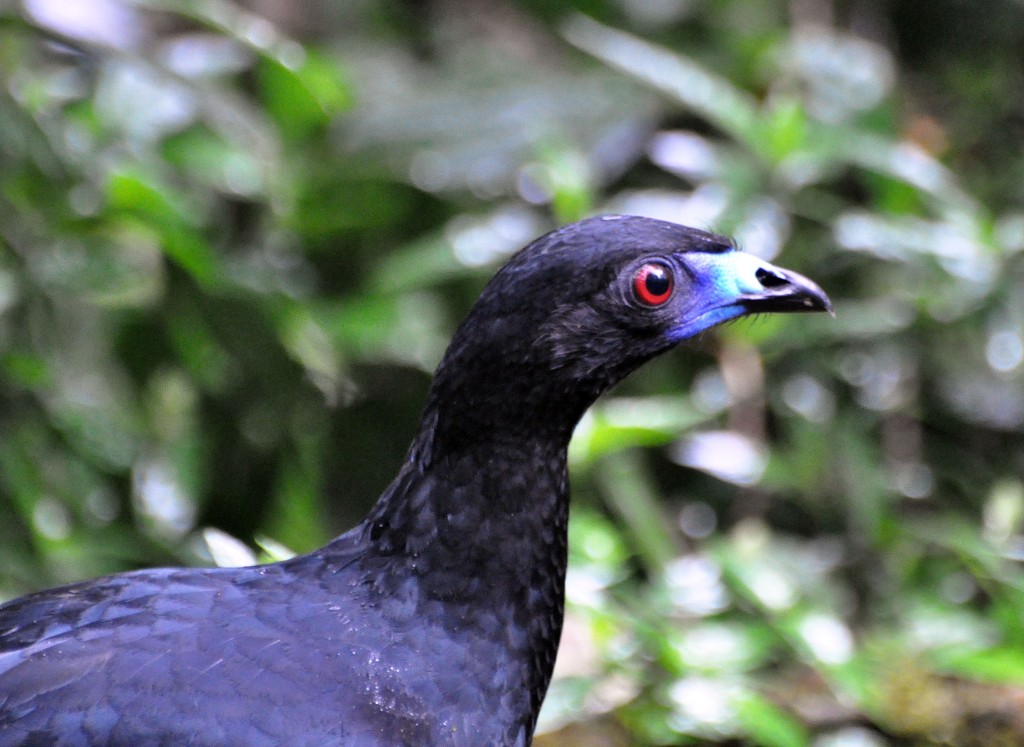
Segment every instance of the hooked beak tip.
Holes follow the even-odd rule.
[[[765,267],[756,274],[762,286],[761,291],[748,294],[744,300],[745,305],[750,312],[826,312],[835,317],[833,306],[828,296],[815,282],[795,272],[772,267],[770,271]]]

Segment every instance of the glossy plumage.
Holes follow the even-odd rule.
[[[560,228],[521,251],[493,278],[459,329],[437,371],[420,427],[401,470],[364,522],[318,551],[286,562],[244,569],[159,569],[123,574],[33,594],[0,606],[0,745],[97,745],[473,745],[528,745],[551,674],[562,624],[568,517],[566,447],[576,421],[599,395],[645,361],[710,326],[752,312],[829,309],[827,297],[810,281],[736,251],[726,239],[680,226],[636,217],[607,216]]]

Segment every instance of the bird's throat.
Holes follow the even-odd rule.
[[[424,471],[410,460],[363,525],[373,552],[385,562],[391,583],[403,587],[413,582],[423,609],[443,607],[448,614],[431,616],[459,627],[461,636],[471,636],[474,630],[483,639],[501,639],[501,649],[509,658],[507,668],[538,709],[550,679],[562,625],[567,554],[568,492],[565,443],[509,440],[499,443],[481,443],[475,448],[447,453]]]

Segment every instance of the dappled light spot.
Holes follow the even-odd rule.
[[[887,747],[889,742],[875,732],[861,727],[847,727],[840,730],[822,735],[816,738],[813,743],[813,747]]]
[[[438,192],[443,190],[451,184],[452,174],[450,161],[444,154],[434,150],[421,150],[414,155],[409,165],[409,178],[413,185],[427,192]]]
[[[170,539],[179,539],[190,531],[194,525],[196,514],[196,506],[175,477],[172,466],[159,458],[148,458],[140,461],[133,470],[132,491],[133,503],[144,520],[144,524],[155,534]]]
[[[464,216],[453,221],[445,228],[445,235],[452,247],[455,258],[466,265],[474,267],[491,264],[509,256],[537,231],[538,223],[536,216],[524,210],[510,207],[483,218]]]
[[[715,175],[720,167],[720,159],[714,147],[706,137],[690,131],[666,131],[655,136],[648,147],[648,155],[656,165],[685,177],[696,179],[704,179]]]
[[[690,676],[677,681],[668,690],[674,709],[669,721],[677,730],[683,733],[696,731],[700,733],[710,729],[713,733],[729,733],[735,729],[735,701],[741,692],[739,684],[728,680],[699,676]]]
[[[55,498],[49,497],[42,497],[36,503],[32,512],[33,525],[36,531],[45,538],[57,541],[66,539],[71,533],[72,529],[71,515],[63,504]]]
[[[989,336],[985,350],[987,362],[992,369],[999,372],[1009,372],[1019,367],[1024,359],[1024,342],[1021,337],[1021,333],[1016,329],[1001,329],[994,332]]]
[[[221,567],[241,567],[255,565],[258,560],[250,548],[238,539],[214,527],[206,527],[200,534],[204,549],[216,566]]]
[[[790,409],[810,421],[816,423],[823,423],[828,421],[833,417],[835,410],[835,399],[832,393],[827,389],[815,378],[806,374],[799,374],[787,380],[782,389],[783,400]]]
[[[707,413],[716,413],[722,411],[732,403],[732,396],[719,367],[709,367],[702,370],[695,376],[692,388],[692,395],[695,406]]]
[[[679,464],[704,471],[722,480],[740,485],[753,485],[760,479],[767,465],[767,457],[758,445],[744,435],[731,431],[710,431],[692,435],[674,446],[671,451],[671,457]]]
[[[893,480],[895,488],[908,498],[921,499],[930,495],[935,487],[935,479],[931,468],[926,464],[919,462],[898,464],[894,470]]]
[[[717,525],[717,516],[714,510],[708,504],[701,501],[695,501],[685,505],[679,512],[679,525],[684,534],[694,539],[702,539],[712,535]]]
[[[70,3],[63,0],[24,0],[25,11],[39,24],[71,38],[121,49],[133,47],[143,39],[143,25],[131,5],[113,0],[76,0]]]
[[[708,615],[725,609],[729,603],[729,596],[723,582],[721,568],[709,557],[694,554],[683,556],[669,563],[665,569],[665,579],[670,597],[674,606],[683,612],[695,615]]]
[[[800,623],[799,628],[801,636],[817,660],[828,665],[838,665],[847,662],[854,653],[854,642],[849,628],[836,617],[819,613],[807,615]]]

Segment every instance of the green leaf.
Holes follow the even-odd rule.
[[[971,678],[991,682],[1009,684],[1024,684],[1024,651],[1017,647],[1001,646],[982,650],[966,650],[962,648],[951,648],[933,653],[933,657],[938,667]]]
[[[352,96],[347,83],[343,80],[341,71],[333,62],[311,50],[306,49],[303,63],[297,68],[287,67],[276,59],[263,57],[259,69],[259,78],[268,111],[286,138],[292,141],[298,141],[309,136],[313,130],[325,126],[333,116],[350,107],[352,103]]]
[[[764,747],[806,747],[809,743],[808,734],[799,721],[760,696],[749,694],[738,700],[736,704],[737,717],[744,730],[755,743]]]
[[[803,146],[807,133],[807,116],[799,101],[787,98],[776,102],[768,113],[766,124],[768,150],[774,161],[780,161],[794,153]]]
[[[6,376],[17,385],[32,389],[40,388],[49,385],[52,379],[47,361],[41,355],[14,353],[6,353],[0,360],[0,364]]]
[[[186,198],[168,186],[146,174],[130,169],[122,169],[111,172],[105,187],[108,200],[111,207],[147,216],[162,222],[193,223],[195,213],[190,208]]]
[[[763,138],[761,117],[754,99],[747,93],[733,86],[729,81],[710,72],[706,68],[687,57],[599,23],[583,15],[575,15],[563,28],[563,34],[570,43],[671,97],[756,152],[760,151]]]
[[[643,467],[638,454],[634,452],[621,451],[606,456],[600,463],[599,477],[607,501],[627,527],[633,543],[649,571],[653,573],[660,571],[678,552],[674,536],[667,528],[668,524],[647,471]]]
[[[174,227],[167,226],[163,232],[162,248],[168,257],[173,260],[193,277],[201,285],[209,287],[214,284],[220,275],[218,258],[205,238],[198,232],[182,226]]]
[[[593,407],[576,428],[569,449],[570,462],[576,466],[587,466],[603,456],[632,447],[666,445],[678,438],[680,433],[707,420],[709,416],[696,410],[685,397],[669,395],[658,397],[632,398],[622,397],[609,399]]]
[[[111,207],[145,218],[157,228],[161,241],[161,247],[165,254],[190,274],[199,284],[210,286],[220,275],[217,258],[211,246],[198,230],[197,209],[173,189],[148,175],[127,169],[113,172],[108,179],[106,186],[107,197]]]
[[[277,475],[273,502],[264,533],[275,538],[283,546],[303,551],[320,546],[328,539],[322,514],[322,504],[318,483],[320,476],[315,467],[305,464],[305,458],[288,458]]]

